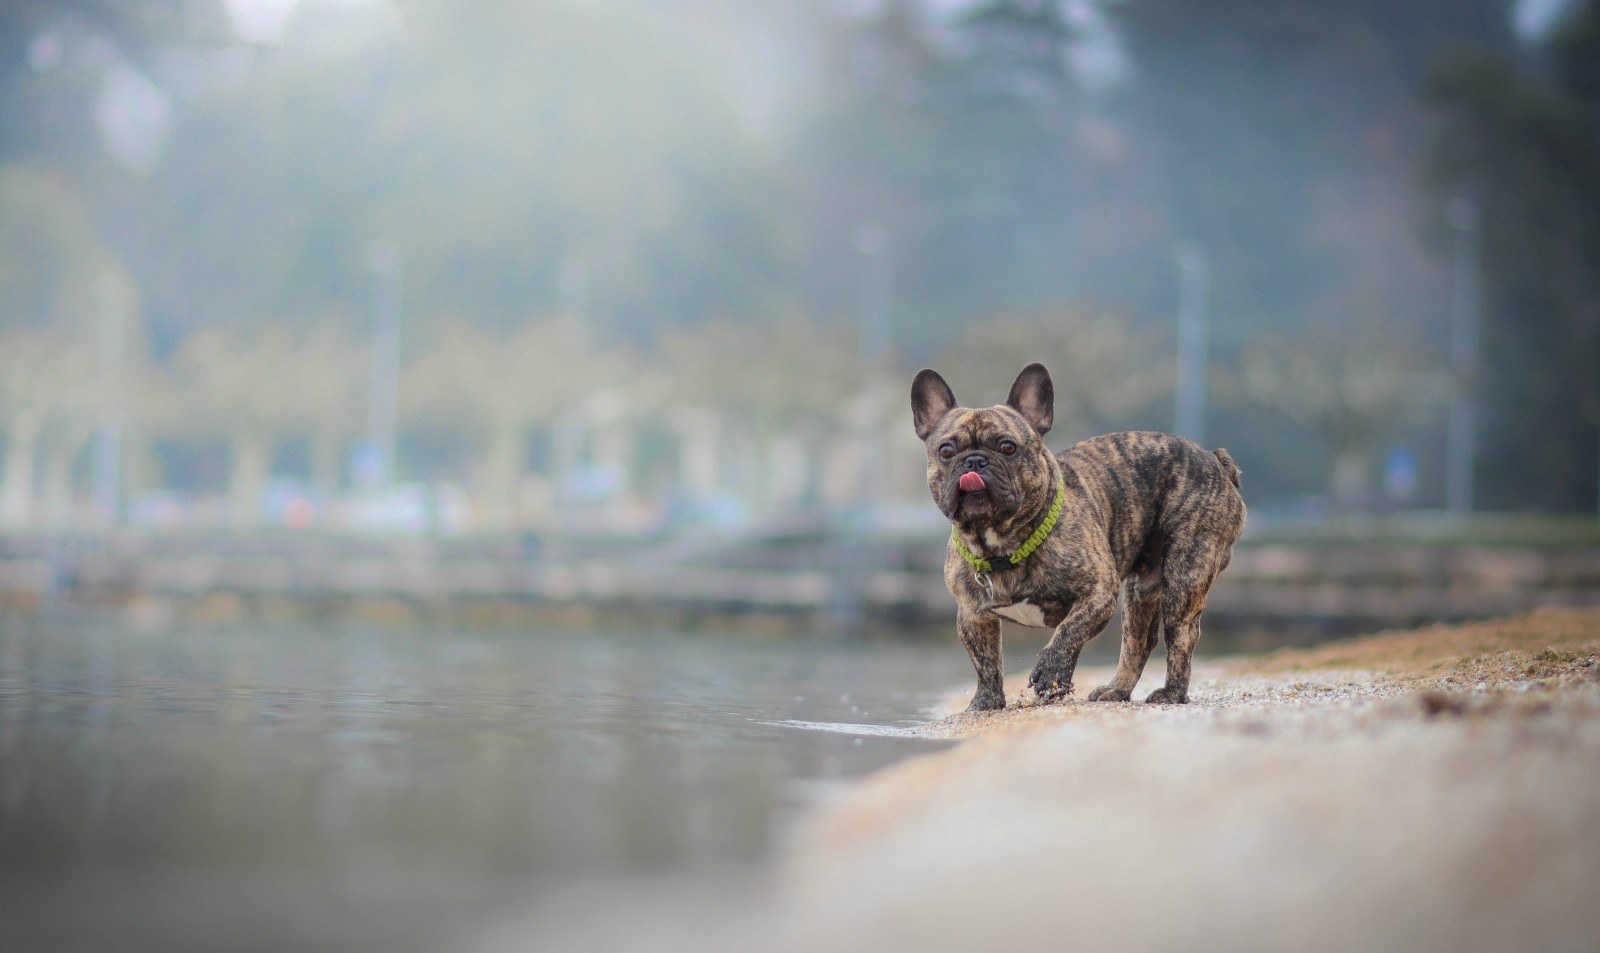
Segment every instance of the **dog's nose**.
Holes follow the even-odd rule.
[[[973,454],[966,457],[964,463],[967,470],[972,471],[979,471],[985,469],[989,462],[987,456],[980,454]]]

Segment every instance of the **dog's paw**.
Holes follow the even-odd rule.
[[[1127,690],[1114,688],[1110,685],[1105,685],[1096,688],[1087,695],[1087,700],[1091,702],[1101,701],[1110,702],[1125,702],[1130,700],[1131,692]]]
[[[1188,702],[1187,692],[1167,687],[1163,687],[1152,692],[1144,701],[1148,704],[1184,704]]]
[[[1036,698],[1036,704],[1050,704],[1064,700],[1072,691],[1072,683],[1071,676],[1041,662],[1029,676],[1028,686]]]

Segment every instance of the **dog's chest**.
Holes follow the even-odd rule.
[[[990,607],[990,611],[1006,619],[1028,627],[1041,628],[1048,627],[1043,607],[1025,600],[1007,605]]]

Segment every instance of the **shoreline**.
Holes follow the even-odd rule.
[[[912,731],[961,743],[895,762],[815,806],[763,869],[723,880],[581,886],[508,911],[461,948],[484,952],[585,949],[616,951],[953,953],[1016,948],[1252,953],[1584,951],[1600,948],[1593,912],[1600,907],[1600,610],[1551,609],[1465,626],[1434,626],[1197,665],[1188,706],[1081,702],[1097,672],[1085,668],[1076,696],[1063,703],[979,715],[949,714]],[[1007,681],[1014,699],[1025,672]]]
[[[1523,691],[1561,687],[1561,674],[1571,675],[1574,662],[1584,676],[1592,667],[1578,663],[1588,655],[1600,655],[1600,610],[1560,607],[1472,623],[1442,623],[1411,629],[1394,629],[1302,647],[1286,646],[1264,654],[1195,660],[1195,686],[1189,705],[1156,705],[1154,711],[1255,707],[1274,701],[1299,701],[1308,689],[1334,690],[1343,697],[1373,699],[1411,692],[1474,689]],[[1061,705],[1035,705],[1026,699],[1026,671],[1015,673],[1004,681],[1009,705],[1003,711],[969,714],[964,711],[972,690],[951,694],[945,706],[949,713],[917,730],[931,737],[966,738],[1035,723],[1042,725],[1074,717],[1101,717],[1108,713],[1146,710],[1141,697],[1159,685],[1165,672],[1159,655],[1152,657],[1131,702],[1087,703],[1082,696],[1112,675],[1115,665],[1080,666],[1076,673],[1074,693]],[[1316,676],[1318,680],[1295,679],[1284,685],[1285,676],[1296,673]],[[1539,658],[1541,652],[1554,652],[1556,656]]]
[[[817,806],[791,833],[769,868],[715,883],[686,881],[666,890],[625,882],[572,891],[509,912],[463,947],[486,952],[529,950],[852,951],[934,953],[1012,948],[1243,951],[1447,953],[1600,949],[1593,913],[1600,908],[1600,610],[1551,609],[1467,626],[1434,626],[1197,665],[1188,706],[1081,702],[1098,672],[1084,668],[1077,694],[1064,703],[975,715],[953,713],[912,731],[961,743],[894,763]],[[1007,681],[1013,699],[1025,673]]]
[[[908,759],[865,779],[849,795],[814,817],[783,864],[779,906],[800,947],[829,944],[878,949],[956,950],[1007,942],[1215,950],[1400,950],[1591,949],[1600,943],[1591,915],[1600,902],[1600,611],[1555,609],[1489,622],[1397,632],[1197,666],[1191,705],[1078,701],[1108,670],[1085,670],[1067,703],[975,715],[951,714],[920,729],[929,736],[965,739],[953,749]],[[1160,684],[1154,662],[1136,698]],[[1025,674],[1007,680],[1014,699]]]

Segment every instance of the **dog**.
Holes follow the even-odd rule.
[[[1144,700],[1155,705],[1187,703],[1192,655],[1200,635],[1200,618],[1212,583],[1229,562],[1246,517],[1238,467],[1225,450],[1208,451],[1192,441],[1160,432],[1124,432],[1089,438],[1055,455],[1043,443],[1053,423],[1053,387],[1047,368],[1035,362],[1020,371],[1004,404],[976,410],[958,406],[950,387],[937,372],[924,368],[913,380],[911,399],[915,431],[926,447],[928,485],[935,503],[953,525],[943,575],[957,603],[957,631],[977,673],[977,689],[968,712],[1005,708],[1002,674],[1001,619],[1055,630],[1027,679],[1040,703],[1058,702],[1072,693],[1074,672],[1083,646],[1107,626],[1122,595],[1123,627],[1119,664],[1110,682],[1091,691],[1088,701],[1128,701],[1161,632],[1167,644],[1167,682]]]

